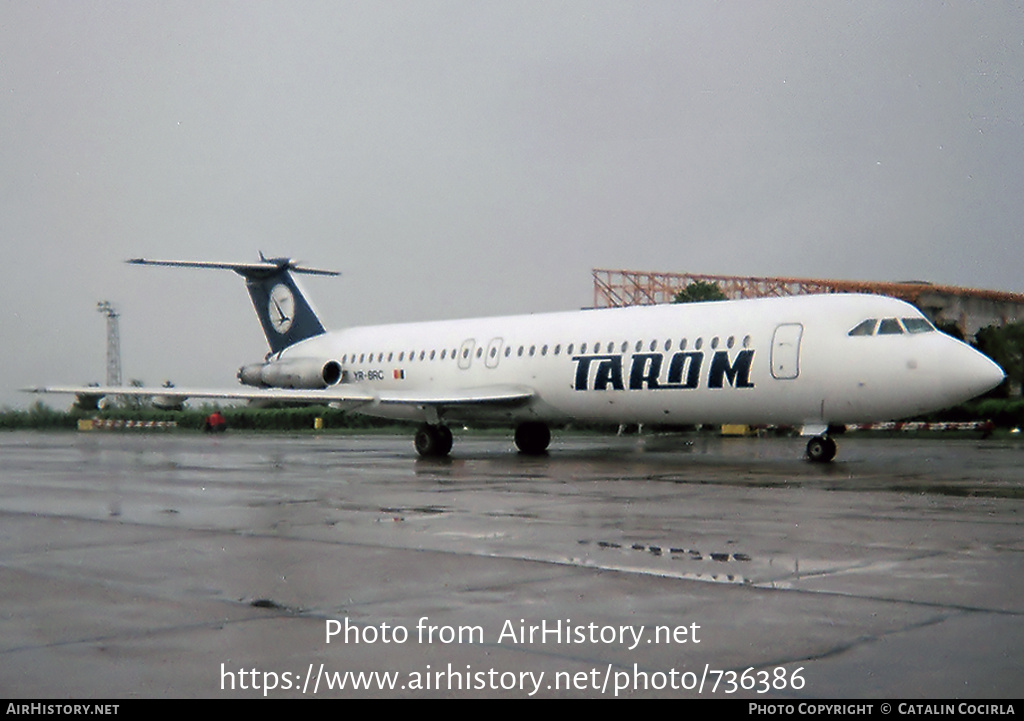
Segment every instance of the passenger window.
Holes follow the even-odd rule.
[[[933,331],[934,327],[927,319],[920,317],[902,318],[903,324],[909,333],[921,333]]]
[[[894,318],[882,319],[878,331],[878,335],[897,334],[902,334],[904,331],[898,320]]]
[[[567,353],[568,355],[572,355],[574,350],[574,344],[569,344],[567,348]]]
[[[861,322],[848,333],[849,336],[869,336],[873,335],[875,326],[877,323],[877,319],[868,319]]]

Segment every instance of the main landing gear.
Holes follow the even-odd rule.
[[[551,434],[547,424],[535,421],[523,422],[516,428],[514,438],[515,443],[520,452],[525,455],[541,455],[545,453],[550,443]]]
[[[452,431],[446,425],[424,424],[419,427],[415,435],[414,442],[416,450],[421,457],[444,457],[450,453],[453,443]],[[525,455],[540,455],[546,452],[551,440],[551,433],[546,423],[534,421],[520,423],[515,430],[515,443],[520,452]]]
[[[424,424],[417,431],[414,438],[415,449],[422,457],[442,457],[448,455],[452,448],[453,442],[453,436],[451,431],[447,426]]]
[[[820,463],[826,463],[831,461],[835,457],[837,450],[836,442],[829,435],[819,435],[811,438],[808,442],[806,449],[806,454],[808,459],[813,462]]]

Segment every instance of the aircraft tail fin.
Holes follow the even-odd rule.
[[[276,353],[298,342],[324,333],[325,329],[312,305],[292,274],[339,275],[336,271],[305,267],[300,265],[288,258],[266,258],[260,252],[260,261],[256,263],[223,263],[198,261],[156,260],[139,258],[126,261],[132,264],[180,267],[230,269],[244,277],[248,291],[272,352]]]

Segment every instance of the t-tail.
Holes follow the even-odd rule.
[[[155,260],[141,258],[129,260],[131,264],[183,267],[229,269],[244,277],[251,298],[272,353],[277,353],[298,342],[324,333],[325,329],[304,292],[291,274],[338,275],[336,271],[304,267],[287,258],[265,258],[261,252],[259,263],[224,263],[197,261]]]

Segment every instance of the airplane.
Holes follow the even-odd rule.
[[[305,267],[287,258],[264,258],[255,263],[136,259],[126,261],[136,265],[226,269],[243,276],[271,350],[263,361],[242,366],[236,375],[244,388],[227,389],[72,387],[35,387],[29,392],[154,395],[180,403],[186,398],[262,401],[273,400],[325,404],[379,417],[420,422],[413,443],[421,457],[444,457],[453,449],[452,423],[498,423],[513,426],[516,448],[527,455],[545,454],[551,439],[550,427],[578,421],[624,424],[738,424],[796,426],[807,437],[806,458],[827,463],[837,455],[835,437],[848,424],[890,420],[931,412],[971,399],[998,385],[1005,378],[1001,367],[969,346],[937,330],[915,306],[890,297],[862,294],[827,294],[604,309],[357,327],[328,332],[292,274],[337,275],[335,271]]]

